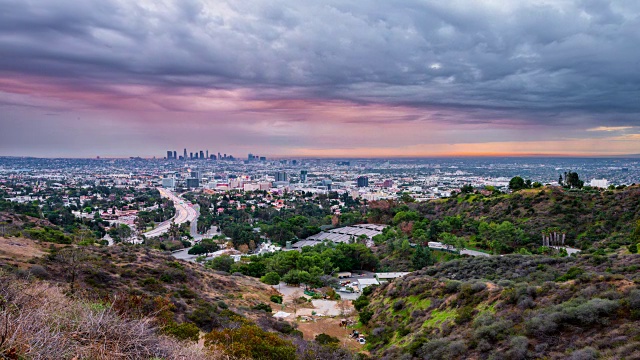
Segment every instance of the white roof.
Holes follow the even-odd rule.
[[[358,283],[362,285],[379,285],[379,281],[377,279],[373,278],[361,278],[363,279],[358,279]]]
[[[292,314],[285,312],[281,311],[277,311],[273,316],[273,317],[278,318],[285,318],[291,315]]]
[[[384,273],[376,273],[376,277],[379,278],[383,278],[385,279],[402,277],[410,273],[408,272],[388,272]]]

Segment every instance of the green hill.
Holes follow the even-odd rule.
[[[370,318],[363,330],[368,336],[368,345],[374,358],[389,359],[596,359],[601,358],[640,359],[640,330],[637,326],[640,316],[640,255],[619,256],[614,254],[606,257],[590,255],[564,258],[514,255],[461,259],[439,264],[411,274],[381,286],[365,298],[370,303],[360,309],[361,318]]]

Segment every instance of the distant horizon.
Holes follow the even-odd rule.
[[[373,157],[355,157],[344,156],[340,157],[304,156],[289,155],[283,156],[278,156],[260,155],[266,157],[267,161],[272,160],[297,159],[340,160],[397,160],[453,158],[543,158],[592,159],[629,159],[640,158],[640,154],[625,154],[613,155],[609,154],[601,155],[593,155],[577,154],[573,155],[561,154],[469,154],[465,155],[459,154],[452,154],[448,155],[403,156]],[[156,160],[186,161],[179,159],[168,159],[162,156],[140,156],[136,155],[126,156],[104,156],[98,155],[90,157],[38,156],[0,155],[0,158],[62,159],[93,160],[122,160],[131,159]],[[234,160],[247,160],[246,156],[235,156],[232,154],[226,154],[233,156]],[[186,159],[189,161],[212,160],[207,158],[203,159],[197,159]]]

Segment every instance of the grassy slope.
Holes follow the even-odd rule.
[[[8,243],[22,245],[12,247],[23,250],[22,257],[10,256],[0,257],[0,267],[25,274],[32,273],[35,277],[68,287],[72,262],[63,258],[62,254],[70,249],[77,251],[80,257],[77,273],[76,291],[84,297],[99,301],[111,302],[118,297],[137,301],[142,312],[154,311],[153,304],[159,296],[171,303],[173,318],[179,322],[185,321],[189,314],[210,304],[218,304],[223,302],[233,310],[252,315],[251,307],[260,303],[269,303],[269,296],[278,293],[270,287],[251,277],[224,275],[205,269],[198,265],[182,261],[177,261],[166,253],[147,248],[132,246],[98,247],[100,246],[82,247],[59,246],[21,238],[11,238]],[[32,257],[25,253],[29,248],[33,250]]]
[[[534,239],[539,239],[543,230],[554,228],[567,233],[567,240],[578,246],[583,242],[589,243],[606,239],[610,243],[626,243],[629,235],[634,229],[636,220],[640,219],[640,185],[621,190],[611,191],[570,191],[555,187],[526,190],[515,193],[487,197],[477,194],[471,194],[441,201],[428,202],[417,205],[420,212],[432,219],[459,215],[489,222],[510,221],[521,228]]]
[[[510,255],[503,257],[464,259],[442,264],[416,272],[378,289],[370,297],[372,301],[368,308],[374,315],[368,326],[369,334],[368,342],[375,358],[426,358],[431,359],[472,358],[515,359],[538,358],[561,359],[567,358],[586,359],[595,354],[607,358],[640,359],[640,330],[637,326],[640,315],[640,277],[637,272],[640,265],[640,255],[612,255],[607,258],[588,255],[578,258],[550,258],[535,256]],[[575,279],[561,279],[568,272],[576,274]]]

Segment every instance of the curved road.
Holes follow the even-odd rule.
[[[174,222],[179,225],[188,221],[194,226],[198,216],[198,212],[194,209],[192,205],[188,203],[184,200],[179,198],[169,190],[162,188],[158,188],[161,196],[170,199],[173,203],[176,209],[176,213],[173,218],[159,224],[158,227],[143,234],[147,237],[157,237],[167,232],[172,222]]]

